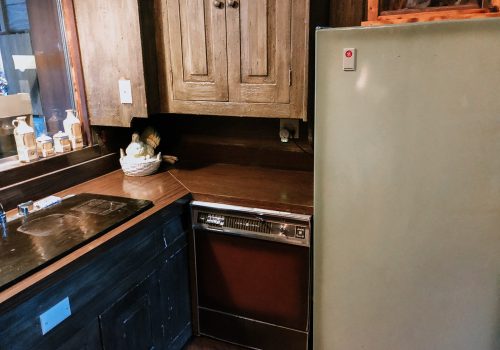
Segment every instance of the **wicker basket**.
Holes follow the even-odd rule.
[[[126,176],[146,176],[155,173],[158,169],[162,161],[161,154],[159,152],[155,158],[145,159],[133,158],[121,156],[120,161],[121,167]]]

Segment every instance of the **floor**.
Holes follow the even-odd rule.
[[[248,348],[238,346],[206,337],[194,337],[184,348],[183,350],[244,350]]]

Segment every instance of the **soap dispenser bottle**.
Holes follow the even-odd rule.
[[[66,118],[63,122],[64,130],[69,137],[71,144],[73,150],[78,150],[83,148],[83,139],[80,120],[74,114],[72,109],[68,109],[66,112]]]
[[[18,156],[19,160],[22,162],[30,162],[38,159],[34,129],[26,123],[26,116],[21,116],[12,121],[14,127],[14,133]]]

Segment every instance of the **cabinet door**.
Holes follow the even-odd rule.
[[[90,0],[73,0],[76,18],[87,101],[88,112],[91,125],[129,127],[132,117],[147,117],[147,109],[140,26],[138,4],[137,0],[116,0],[112,1]],[[122,104],[120,100],[119,83],[120,79],[130,80],[131,85],[132,103]]]
[[[103,349],[146,349],[161,348],[162,327],[161,316],[159,308],[160,302],[158,281],[155,272],[122,297],[113,305],[100,316]]]
[[[168,259],[160,271],[160,282],[163,316],[166,320],[165,325],[165,336],[170,348],[178,337],[184,333],[191,336],[191,329],[186,333],[186,327],[190,326],[191,320],[190,290],[189,285],[188,253],[187,246]],[[188,339],[179,339],[181,344]]]
[[[171,87],[172,100],[207,101],[228,101],[225,9],[222,1],[219,6],[214,6],[214,0],[166,0],[166,16],[163,12],[164,26],[168,26],[168,35],[164,34],[165,46],[169,51],[166,55],[170,62],[167,66],[169,71]]]
[[[236,0],[228,1],[227,12],[227,40],[229,87],[229,99],[233,102],[282,103],[290,103],[291,65],[291,18],[292,0]]]
[[[97,350],[102,349],[101,345],[101,341],[99,327],[98,319],[96,317],[92,322],[71,336],[64,344],[57,348],[57,350]]]

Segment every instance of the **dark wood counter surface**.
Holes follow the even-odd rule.
[[[196,200],[209,201],[237,205],[292,212],[313,215],[313,173],[305,171],[282,170],[267,168],[226,164],[214,164],[197,166],[188,164],[179,166],[169,172],[190,191]]]
[[[192,195],[194,199],[229,204],[300,213],[312,215],[313,211],[313,172],[281,170],[249,166],[222,164],[212,164],[203,166],[181,165],[168,171],[163,170],[154,175],[145,177],[126,177],[120,169],[55,194],[61,196],[86,192],[92,193],[127,197],[150,200],[154,203],[154,207],[148,210],[50,265],[0,293],[0,303],[27,289],[117,236],[121,233],[182,197]]]

